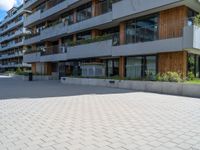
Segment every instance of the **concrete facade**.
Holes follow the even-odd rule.
[[[25,11],[23,7],[23,5],[22,5],[17,8],[15,7],[8,11],[7,14],[7,15],[1,23],[0,21],[0,65],[1,63],[0,72],[8,71],[10,70],[14,71],[18,68],[24,69],[25,70],[29,70],[31,67],[31,65],[23,62],[23,56],[26,49],[24,45],[24,41],[26,33],[27,32],[23,25],[24,23],[24,17]]]
[[[195,12],[200,11],[200,9],[195,6],[200,4],[193,0],[190,3],[185,0],[165,0],[157,2],[151,0],[147,3],[143,0],[142,1],[136,0],[121,0],[110,3],[109,1],[85,1],[71,0],[69,1],[52,1],[51,3],[47,1],[27,1],[23,6],[29,11],[27,14],[24,22],[25,26],[29,29],[33,36],[31,36],[25,40],[25,44],[29,47],[30,51],[40,51],[45,50],[48,54],[48,56],[40,55],[36,62],[41,63],[47,62],[51,63],[62,63],[66,67],[61,72],[71,72],[71,76],[75,72],[81,72],[76,70],[80,68],[82,63],[101,63],[105,65],[107,72],[109,72],[109,66],[105,64],[106,60],[118,59],[120,61],[119,57],[124,57],[123,64],[119,65],[124,68],[118,66],[118,70],[126,70],[126,61],[127,57],[141,56],[145,57],[151,55],[157,56],[161,53],[185,52],[193,54],[199,55],[200,48],[199,43],[199,28],[192,23],[189,24],[190,17],[194,17]],[[140,29],[127,29],[129,21],[136,21],[144,18],[148,18],[150,16],[157,16],[157,19],[153,20],[158,24],[152,28],[147,26],[153,22],[145,21],[137,24],[142,28]],[[24,56],[24,62],[33,63],[35,58],[34,54],[28,54]],[[57,49],[51,47],[61,47],[66,46],[66,52],[58,54]],[[130,36],[139,36],[131,39],[132,41],[128,41],[128,34],[134,34]],[[106,34],[112,35],[110,39],[103,39]],[[126,75],[126,71],[119,73],[122,78]],[[189,16],[189,11],[192,11],[193,16]],[[174,64],[171,62],[167,62],[169,66]],[[185,71],[180,73],[186,75]],[[81,15],[84,11],[85,15]],[[187,68],[182,69],[187,71]],[[200,76],[196,71],[197,76]],[[36,7],[40,5],[43,7]],[[187,58],[184,59],[186,62]],[[117,75],[116,71],[114,74]],[[168,18],[167,20],[163,18]]]

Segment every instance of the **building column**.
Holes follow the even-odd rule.
[[[120,79],[124,79],[125,75],[125,57],[124,56],[120,56],[119,61],[119,75]]]
[[[31,69],[33,74],[36,74],[36,63],[32,63],[31,66],[32,66]]]
[[[58,46],[61,47],[63,45],[62,40],[62,38],[61,38],[59,39],[58,40]]]
[[[120,24],[120,30],[119,34],[121,35],[119,35],[120,41],[120,45],[126,44],[125,43],[125,32],[126,26],[124,22],[123,22],[121,23]]]
[[[92,17],[95,17],[97,14],[97,12],[96,7],[97,9],[96,4],[96,0],[92,0]]]
[[[44,71],[45,75],[51,75],[52,73],[52,64],[49,62],[48,62],[44,64]]]
[[[73,11],[73,23],[76,23],[77,21],[77,10],[75,8]]]
[[[92,32],[92,39],[93,39],[97,36],[99,36],[99,30],[95,29],[93,29]]]
[[[76,34],[73,34],[73,42],[76,42],[77,40]]]

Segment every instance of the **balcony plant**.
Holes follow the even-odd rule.
[[[195,15],[194,21],[194,25],[198,27],[200,27],[200,15],[199,13],[196,17]]]
[[[86,44],[97,42],[102,41],[108,40],[112,38],[112,35],[108,34],[110,35],[97,36],[94,38],[85,40],[81,40],[74,42],[68,42],[68,46],[74,46]]]

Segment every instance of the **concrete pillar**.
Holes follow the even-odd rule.
[[[97,9],[96,4],[96,0],[92,0],[92,17],[96,16],[97,14],[97,12],[96,7]]]
[[[125,75],[125,57],[123,56],[122,55],[119,59],[119,75],[120,79],[124,79]]]
[[[121,23],[120,24],[120,36],[119,34],[120,41],[120,45],[126,44],[125,43],[125,32],[126,26],[124,22],[123,22]]]

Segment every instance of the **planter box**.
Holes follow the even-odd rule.
[[[33,75],[33,81],[43,81],[54,80],[58,80],[58,77],[52,76],[47,76],[37,75]],[[22,76],[21,79],[26,80],[28,80],[29,77],[27,76]]]
[[[178,95],[183,96],[196,97],[200,98],[200,85],[187,84],[183,83],[176,83],[166,82],[146,81],[138,81],[122,80],[102,79],[98,79],[82,78],[78,78],[62,77],[61,79],[61,83],[66,84],[86,85],[95,86],[102,86],[116,88],[120,88],[134,90],[138,91],[151,92],[159,93],[164,94]]]

